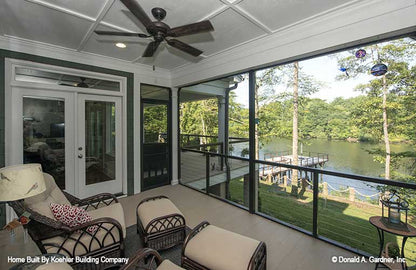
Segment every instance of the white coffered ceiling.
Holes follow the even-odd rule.
[[[335,0],[218,0],[137,0],[152,19],[150,11],[152,7],[162,7],[168,12],[164,22],[173,27],[208,19],[212,22],[215,32],[177,38],[205,52],[196,59],[163,43],[160,47],[153,58],[142,58],[141,56],[150,39],[128,38],[107,38],[99,37],[92,31],[97,30],[115,30],[146,33],[144,27],[127,9],[119,0],[0,0],[0,34],[9,37],[44,43],[74,50],[118,59],[130,62],[157,66],[162,68],[171,69],[190,63],[198,62],[229,49],[237,47],[255,39],[263,38],[303,21],[331,11],[357,1]],[[127,44],[127,48],[121,49],[114,46],[116,41],[122,41]]]

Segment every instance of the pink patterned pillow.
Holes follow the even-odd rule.
[[[56,219],[71,228],[85,223],[92,220],[92,217],[84,209],[74,206],[63,204],[50,203],[50,207],[53,214]],[[94,233],[98,228],[99,227],[96,225],[87,228],[88,233]]]

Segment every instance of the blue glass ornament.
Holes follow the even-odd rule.
[[[342,67],[338,69],[342,72],[345,72],[346,76],[349,77],[349,75],[347,71],[347,68],[343,67]]]
[[[375,76],[381,76],[387,73],[388,69],[388,67],[384,64],[380,64],[382,63],[374,65],[371,69],[371,74]]]
[[[366,51],[364,49],[360,49],[356,51],[355,54],[356,58],[362,58],[366,56]]]

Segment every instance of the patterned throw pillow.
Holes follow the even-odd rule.
[[[50,208],[55,218],[59,221],[71,228],[85,223],[92,220],[92,217],[84,209],[74,206],[63,204],[50,203]],[[89,226],[86,230],[90,233],[94,233],[98,228],[98,224],[93,226]]]

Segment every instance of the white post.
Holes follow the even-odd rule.
[[[179,118],[178,113],[178,88],[172,88],[172,122],[171,141],[172,139],[172,160],[171,164],[172,168],[172,178],[171,185],[175,185],[179,183],[178,166],[178,153],[179,149],[178,142],[178,138],[179,134],[178,125]]]

